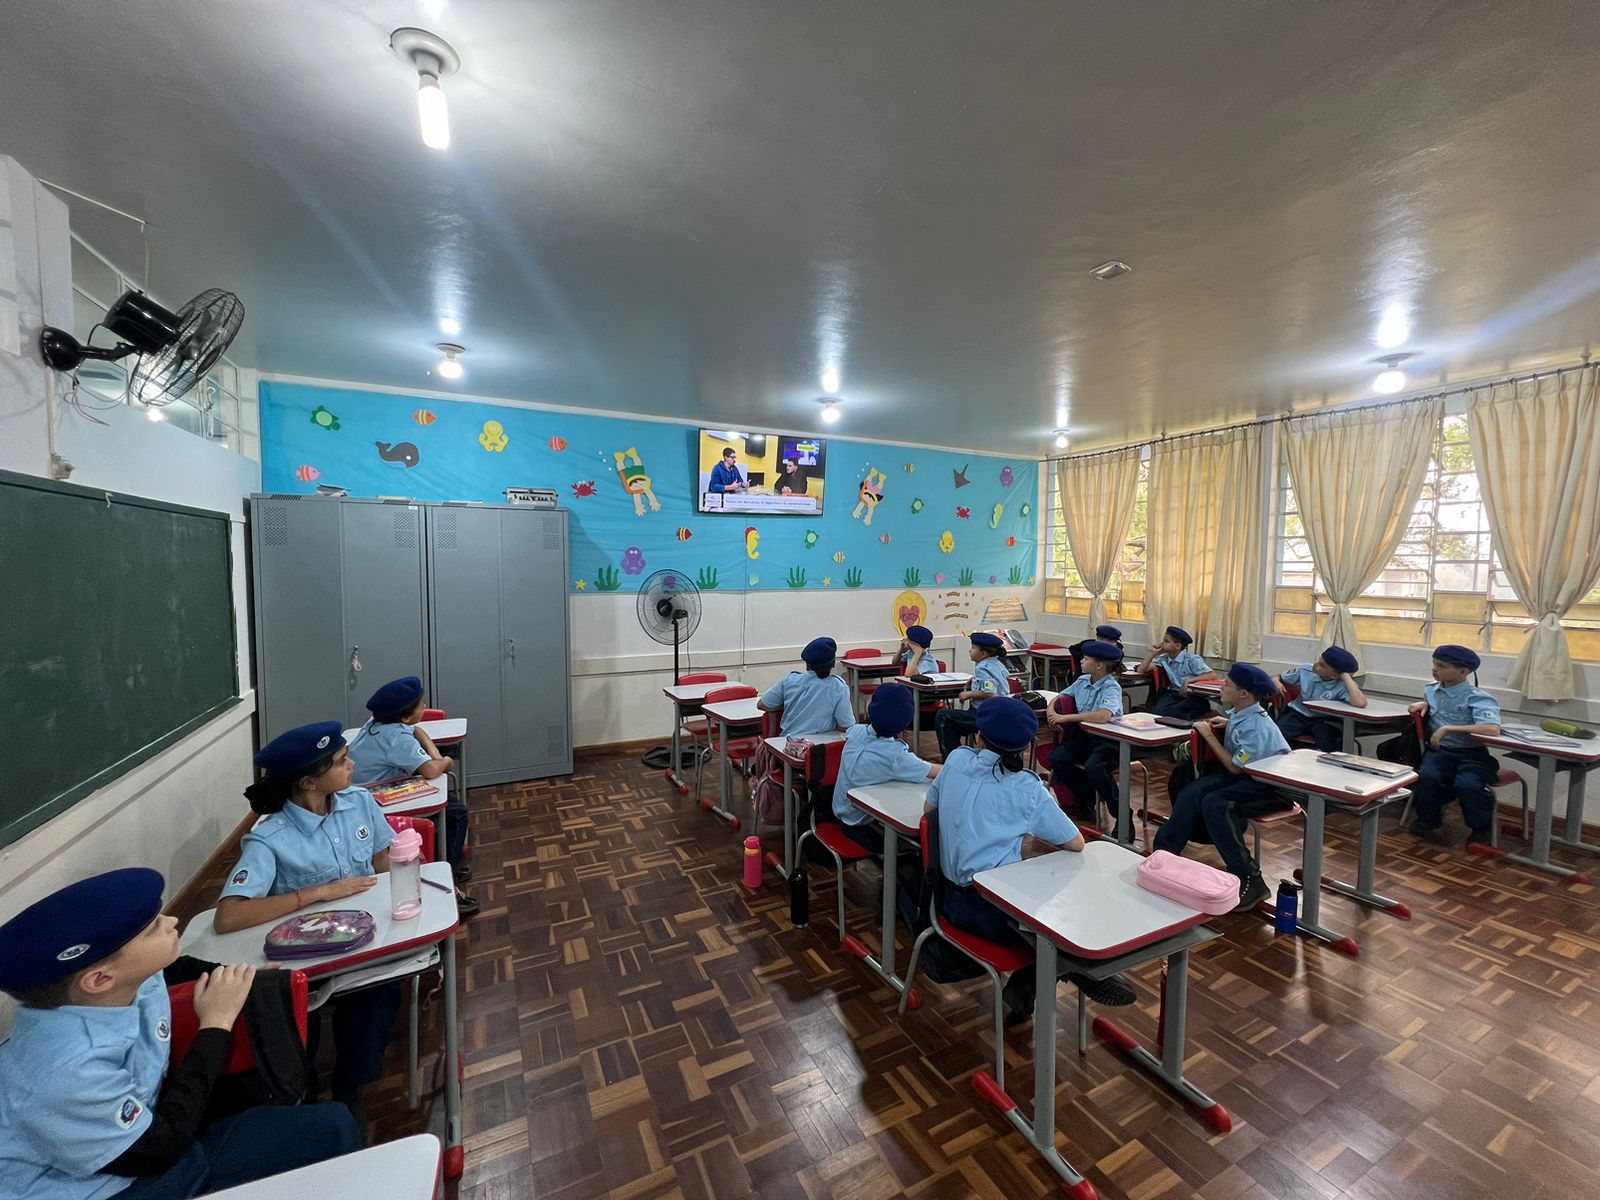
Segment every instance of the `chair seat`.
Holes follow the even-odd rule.
[[[855,861],[872,857],[871,852],[848,836],[839,824],[831,822],[816,825],[814,833],[818,840],[842,859],[849,861]]]
[[[1304,812],[1300,804],[1296,803],[1289,808],[1274,812],[1251,816],[1249,820],[1260,826],[1274,826],[1284,824],[1303,819]]]
[[[692,718],[681,723],[680,728],[685,732],[704,737],[710,724],[705,718]]]
[[[1495,787],[1515,786],[1522,784],[1522,775],[1508,768],[1503,767],[1497,772]]]
[[[942,916],[937,919],[941,934],[978,961],[986,963],[1001,972],[1010,973],[1035,962],[1035,953],[1025,947],[1010,947],[984,939],[959,928]]]

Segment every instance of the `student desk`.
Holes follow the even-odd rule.
[[[928,675],[929,683],[917,683],[908,677],[902,681],[917,693],[917,702],[914,706],[911,732],[913,753],[920,753],[921,711],[923,702],[952,699],[967,687],[972,677],[970,673],[945,672]]]
[[[1030,648],[1027,653],[1032,663],[1037,666],[1039,676],[1044,687],[1049,688],[1052,684],[1056,663],[1068,663],[1067,682],[1070,682],[1072,654],[1068,647],[1049,647],[1037,649]]]
[[[1245,764],[1243,771],[1299,798],[1305,812],[1302,866],[1295,874],[1302,879],[1303,891],[1299,907],[1298,932],[1315,936],[1354,958],[1360,951],[1354,939],[1320,925],[1320,891],[1322,886],[1405,919],[1410,919],[1409,906],[1376,893],[1373,888],[1377,848],[1378,822],[1385,805],[1410,795],[1405,789],[1418,778],[1414,770],[1390,779],[1319,761],[1320,751],[1303,748]],[[1356,815],[1361,821],[1358,882],[1354,885],[1322,875],[1325,818],[1327,806]]]
[[[315,1195],[335,1200],[342,1197],[381,1196],[386,1200],[432,1200],[439,1193],[441,1156],[439,1139],[430,1134],[419,1134],[217,1192],[207,1193],[218,1200],[304,1200]]]
[[[1370,697],[1367,708],[1359,708],[1344,701],[1308,700],[1301,701],[1308,710],[1318,715],[1340,718],[1342,726],[1342,749],[1349,753],[1357,753],[1357,727],[1362,725],[1377,727],[1406,724],[1410,719],[1409,705]]]
[[[662,689],[663,693],[672,704],[673,712],[670,746],[670,761],[665,773],[667,779],[682,795],[687,795],[690,789],[688,784],[676,774],[681,768],[682,736],[682,721],[687,716],[701,712],[706,695],[712,691],[738,685],[724,681],[720,682],[669,686]]]
[[[733,830],[740,828],[740,820],[731,807],[733,789],[731,763],[728,753],[728,743],[731,738],[743,736],[759,731],[766,714],[758,706],[758,696],[743,699],[720,702],[703,706],[702,710],[708,721],[719,726],[719,769],[721,806],[713,805],[706,797],[700,800],[701,807],[727,821]]]
[[[468,734],[468,723],[466,718],[443,718],[418,722],[418,727],[427,733],[441,751],[454,757],[458,785],[465,801],[468,786],[465,765],[465,746]]]
[[[299,912],[360,908],[372,913],[377,923],[375,940],[350,953],[296,961],[292,966],[314,978],[333,978],[366,968],[411,957],[418,949],[438,945],[443,963],[446,1043],[443,1068],[447,1135],[444,1168],[447,1178],[459,1178],[464,1166],[455,937],[460,925],[451,868],[447,862],[440,861],[423,865],[423,878],[440,886],[422,885],[423,912],[411,920],[396,922],[391,917],[390,876],[386,873],[377,874],[375,887],[351,897],[308,905]],[[215,908],[199,914],[187,926],[181,941],[184,952],[213,962],[270,965],[263,952],[264,937],[273,925],[266,923],[226,934],[213,931]]]
[[[1213,702],[1220,702],[1222,680],[1218,678],[1192,681],[1182,689],[1185,693],[1202,696]]]
[[[1131,827],[1131,768],[1132,750],[1135,745],[1152,748],[1172,745],[1189,739],[1190,725],[1179,728],[1158,723],[1153,715],[1146,713],[1131,713],[1104,723],[1081,722],[1079,727],[1092,735],[1117,742],[1119,754],[1118,811],[1116,817],[1115,842],[1130,847],[1133,843]]]
[[[1066,1182],[1070,1196],[1092,1198],[1097,1192],[1055,1149],[1057,955],[1066,954],[1074,971],[1102,979],[1158,959],[1166,960],[1159,1023],[1159,1059],[1106,1017],[1094,1019],[1095,1035],[1126,1054],[1134,1064],[1169,1086],[1220,1134],[1232,1129],[1231,1117],[1223,1107],[1193,1086],[1184,1076],[1188,954],[1193,947],[1221,936],[1205,925],[1207,915],[1138,887],[1136,873],[1143,856],[1109,842],[1096,840],[1079,853],[1057,852],[978,873],[972,881],[981,894],[1035,935],[1037,977],[1034,1020],[1034,1111],[1031,1123],[1020,1114],[1016,1103],[985,1070],[974,1077],[975,1090],[1004,1114]],[[1079,1044],[1084,1047],[1083,1010],[1080,1005]]]
[[[859,713],[860,685],[863,680],[880,679],[898,675],[903,665],[898,657],[891,655],[879,655],[871,658],[866,657],[853,659],[840,657],[836,663],[843,671],[850,688],[850,704],[852,713]]]
[[[780,876],[787,879],[793,868],[796,836],[795,831],[793,805],[793,772],[797,767],[804,773],[809,766],[804,758],[790,756],[787,750],[789,738],[782,736],[764,738],[764,744],[783,764],[784,813],[783,820],[784,849],[781,863],[773,852],[766,853],[766,861],[775,868]],[[845,735],[840,731],[804,735],[804,740],[815,746],[842,741]]]
[[[906,991],[906,983],[896,972],[896,898],[898,842],[900,835],[920,840],[920,824],[929,787],[929,781],[913,783],[896,781],[853,788],[847,793],[850,802],[867,814],[882,827],[884,834],[881,958],[874,959],[860,940],[852,936],[844,938],[845,947],[900,993]],[[913,987],[907,997],[908,1008],[920,1008],[920,996]]]
[[[424,781],[438,789],[436,793],[403,800],[387,805],[379,804],[380,810],[387,816],[403,816],[435,819],[437,827],[437,854],[442,858],[446,843],[447,819],[446,807],[452,783],[451,774],[447,772],[433,779]],[[359,730],[352,729],[343,731],[347,741]]]
[[[1586,777],[1600,762],[1600,740],[1563,739],[1547,742],[1521,737],[1503,727],[1500,736],[1473,735],[1476,740],[1486,746],[1508,752],[1525,761],[1533,759],[1537,769],[1533,838],[1527,856],[1500,852],[1497,856],[1563,877],[1574,883],[1590,883],[1587,875],[1552,862],[1549,857],[1551,842],[1591,854],[1600,853],[1600,848],[1582,841]],[[1556,771],[1562,767],[1570,771],[1563,836],[1558,838],[1552,833]],[[1540,731],[1539,738],[1553,737]]]

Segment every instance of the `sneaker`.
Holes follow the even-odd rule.
[[[1136,999],[1136,993],[1132,986],[1120,975],[1097,980],[1074,972],[1065,977],[1090,1000],[1102,1006],[1119,1007],[1133,1004]]]
[[[462,865],[453,871],[454,880],[457,884],[468,882],[473,878],[473,871],[471,865]]]
[[[1261,875],[1258,873],[1253,875],[1241,885],[1240,901],[1233,911],[1237,913],[1252,911],[1257,904],[1271,896],[1271,890],[1265,882]]]
[[[1449,843],[1442,824],[1428,824],[1419,820],[1413,822],[1409,829],[1410,833],[1419,840],[1433,844],[1444,845]]]
[[[463,919],[470,919],[478,914],[480,907],[479,901],[474,897],[458,890],[457,894],[458,916]]]
[[[1466,848],[1470,849],[1475,846],[1493,847],[1493,842],[1489,832],[1469,831],[1465,844]]]

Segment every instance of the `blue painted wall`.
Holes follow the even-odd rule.
[[[571,514],[572,591],[634,591],[652,569],[671,567],[716,590],[1029,585],[1037,574],[1038,463],[829,438],[822,517],[699,516],[694,503],[697,430],[684,425],[265,381],[260,387],[264,491],[309,494],[321,483],[342,486],[353,496],[502,502],[505,487],[555,487]],[[614,454],[636,449],[661,508],[640,513],[622,485]],[[870,525],[851,515],[869,469],[887,476]]]

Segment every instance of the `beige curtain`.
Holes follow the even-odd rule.
[[[1432,438],[1439,426],[1443,402],[1437,400],[1375,411],[1342,413],[1285,422],[1283,428],[1285,456],[1315,568],[1334,605],[1320,645],[1339,645],[1362,657],[1350,604],[1378,575],[1403,537],[1426,477]]]
[[[1517,596],[1537,622],[1509,675],[1509,684],[1532,700],[1562,700],[1574,696],[1572,661],[1560,619],[1600,580],[1600,404],[1595,368],[1590,369],[1484,389],[1470,397],[1468,417],[1477,473],[1497,555]]]
[[[1089,630],[1107,621],[1103,594],[1120,559],[1134,512],[1141,453],[1137,447],[1121,452],[1065,459],[1057,464],[1058,493],[1062,506],[1063,528],[1079,574],[1092,596],[1088,619]]]
[[[1261,655],[1261,631],[1264,524],[1261,427],[1253,427],[1156,444],[1151,456],[1148,503],[1147,609],[1153,630],[1175,623],[1193,632],[1199,653],[1257,662]]]

